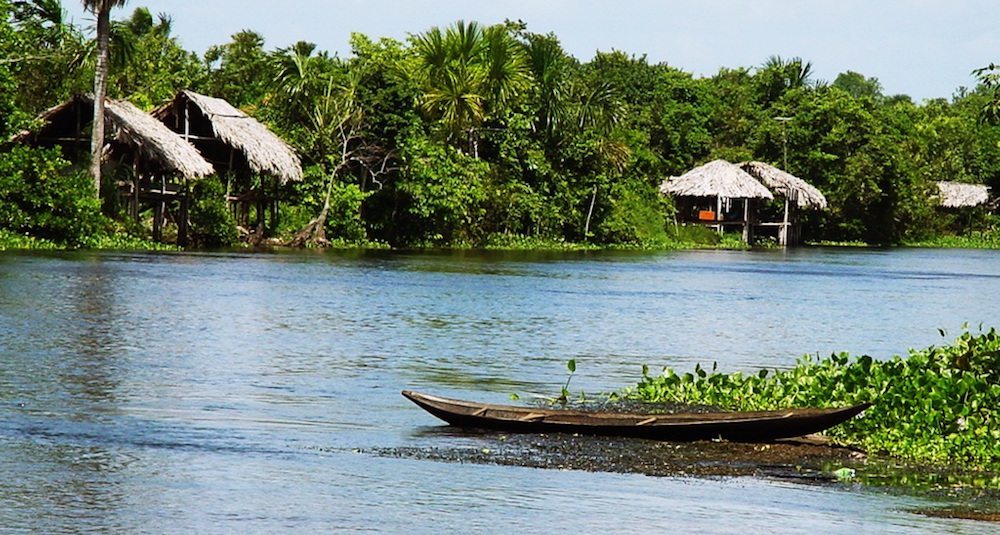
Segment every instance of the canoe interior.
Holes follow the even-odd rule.
[[[488,428],[519,432],[563,432],[623,436],[678,441],[701,440],[720,438],[733,441],[768,441],[816,433],[843,422],[860,413],[871,404],[866,403],[851,407],[830,409],[805,408],[773,411],[664,414],[620,413],[549,409],[478,403],[447,398],[410,391],[402,391],[403,395],[431,414],[454,426]]]

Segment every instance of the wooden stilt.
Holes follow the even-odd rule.
[[[130,200],[130,209],[132,218],[135,222],[139,222],[139,214],[140,192],[141,184],[138,169],[138,161],[134,159],[132,168],[133,180],[133,188],[132,197]]]
[[[779,245],[785,247],[788,245],[789,224],[789,198],[786,196],[784,200],[784,214],[782,226],[780,227],[779,234]]]
[[[748,244],[750,243],[751,239],[750,233],[749,216],[749,209],[750,199],[744,199],[743,222],[743,241]]]
[[[188,210],[189,192],[186,178],[182,186],[182,191],[179,197],[180,206],[177,223],[178,230],[177,241],[177,246],[186,247],[188,244]]]
[[[720,223],[723,219],[722,212],[722,208],[723,202],[721,197],[717,197],[716,218],[717,225],[717,229],[720,236],[724,233],[723,229],[723,225]]]

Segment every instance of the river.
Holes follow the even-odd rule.
[[[432,432],[440,424],[398,395],[405,388],[492,402],[557,394],[566,378],[566,360],[577,359],[572,392],[607,393],[637,382],[643,364],[689,369],[699,362],[728,371],[791,366],[798,355],[847,351],[881,358],[947,340],[959,334],[962,324],[1000,324],[1000,254],[992,251],[911,249],[881,250],[796,249],[753,252],[701,251],[658,253],[307,252],[264,254],[0,253],[0,527],[10,532],[176,532],[219,533],[326,532],[452,533],[635,532],[774,532],[987,533],[996,525],[930,518],[911,513],[925,499],[852,486],[815,486],[753,478],[697,479],[525,468],[383,457],[367,453],[377,448],[477,447],[477,437]]]

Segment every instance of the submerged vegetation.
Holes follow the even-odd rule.
[[[872,402],[873,406],[862,415],[826,432],[838,443],[863,449],[871,453],[926,464],[937,463],[974,470],[1000,471],[1000,334],[993,328],[977,333],[965,332],[949,345],[910,351],[908,355],[885,360],[836,354],[821,360],[805,355],[789,370],[761,370],[756,373],[722,373],[697,366],[693,372],[680,374],[666,367],[661,375],[651,376],[645,367],[641,382],[626,393],[628,397],[649,402],[679,402],[722,407],[734,410],[759,410],[809,406],[826,407]]]
[[[1000,191],[1000,128],[989,122],[996,85],[994,70],[983,70],[975,89],[958,88],[953,96],[916,103],[905,95],[885,95],[877,79],[847,70],[829,83],[814,79],[808,60],[772,57],[755,66],[737,66],[700,79],[674,66],[617,51],[600,51],[590,60],[570,57],[554,34],[535,33],[518,21],[489,26],[466,22],[416,31],[404,41],[354,34],[346,57],[330,54],[305,41],[283,48],[269,49],[261,35],[246,29],[199,55],[184,48],[173,32],[170,16],[139,7],[110,25],[107,93],[148,110],[186,89],[222,98],[258,119],[293,146],[302,158],[305,180],[276,187],[281,209],[263,231],[270,239],[290,243],[304,227],[334,243],[408,247],[579,248],[602,247],[662,248],[719,245],[716,235],[674,229],[672,203],[656,190],[661,181],[714,158],[776,162],[826,193],[830,209],[805,215],[803,237],[814,242],[922,243],[971,230],[995,232],[993,220],[934,210],[933,183],[939,179],[987,184]],[[96,64],[94,40],[82,29],[66,21],[58,0],[0,1],[0,140],[30,125],[33,117],[75,93],[92,91]],[[53,155],[0,149],[0,178],[4,183],[0,229],[71,247],[94,243],[83,238],[100,232],[99,217],[126,220],[123,207],[112,201],[115,176],[103,179],[104,204],[89,202],[95,191],[86,181],[87,154],[63,154],[73,165],[54,165]],[[237,228],[220,203],[203,198],[197,209],[194,241],[201,246],[222,246],[238,241]],[[223,195],[225,181],[213,176],[200,190],[204,194]],[[136,237],[150,237],[147,227],[122,225]],[[990,247],[992,239],[941,242]]]

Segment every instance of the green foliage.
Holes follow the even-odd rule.
[[[461,244],[478,243],[482,237],[478,234],[479,223],[485,214],[483,203],[485,199],[484,180],[488,172],[486,163],[470,157],[450,147],[432,143],[420,133],[413,133],[403,143],[401,158],[404,163],[404,171],[398,182],[399,191],[404,197],[404,207],[413,225],[404,231],[411,238],[422,237],[434,244],[456,243]]]
[[[853,357],[843,352],[821,360],[804,355],[791,370],[761,370],[754,374],[718,373],[715,364],[709,372],[697,364],[693,373],[679,374],[668,368],[657,378],[645,373],[641,382],[627,394],[642,401],[668,401],[712,405],[734,410],[756,410],[804,407],[844,406],[867,401],[875,404],[862,415],[827,432],[838,441],[871,451],[924,462],[944,462],[982,468],[1000,468],[1000,353],[1000,337],[995,329],[975,334],[966,331],[950,345],[909,352],[909,356],[882,361],[867,356]]]
[[[259,34],[246,29],[233,35],[229,43],[208,47],[203,59],[208,71],[207,75],[200,89],[205,93],[225,99],[234,106],[241,108],[260,104],[266,97],[268,87],[274,78],[272,65],[264,48],[264,38]]]
[[[100,203],[93,193],[92,180],[86,172],[70,167],[68,163],[60,157],[58,150],[38,149],[16,146],[8,152],[0,154],[0,228],[19,234],[27,234],[33,237],[73,246],[81,246],[86,238],[102,234],[107,222],[100,212]]]
[[[110,73],[108,84],[108,96],[127,99],[141,108],[149,109],[171,98],[179,91],[196,86],[204,75],[204,67],[193,52],[185,51],[172,34],[172,19],[163,13],[154,18],[147,8],[139,7],[125,21],[116,21],[112,26],[112,61],[116,67]]]
[[[217,177],[213,176],[195,182],[191,192],[191,204],[189,216],[190,223],[189,232],[190,239],[196,247],[205,247],[210,248],[231,246],[236,243],[239,235],[237,228],[228,207],[222,183]]]
[[[940,235],[916,241],[905,241],[904,245],[911,247],[946,248],[991,249],[1000,249],[1000,231],[995,229],[987,232],[977,232],[966,235]]]
[[[610,199],[605,203],[608,207],[598,227],[598,236],[601,242],[626,244],[663,243],[667,236],[665,231],[666,223],[664,215],[667,213],[665,200],[640,181],[623,181],[612,184],[609,193]]]
[[[140,7],[110,26],[109,95],[129,99],[147,110],[183,87],[220,97],[261,120],[297,150],[308,169],[306,182],[281,188],[285,234],[293,233],[292,220],[305,225],[329,202],[324,228],[332,240],[388,242],[398,246],[428,245],[579,244],[608,247],[674,247],[679,245],[741,247],[731,235],[723,238],[670,226],[671,206],[657,191],[661,181],[714,158],[770,161],[821,189],[829,201],[829,210],[802,212],[806,240],[876,244],[929,243],[953,231],[980,236],[941,243],[989,244],[989,220],[941,215],[933,203],[934,181],[942,178],[986,185],[1000,192],[1000,127],[983,120],[998,106],[999,69],[992,65],[977,72],[981,85],[972,91],[960,89],[953,98],[917,104],[904,95],[884,96],[877,79],[846,70],[829,85],[813,81],[812,64],[800,58],[770,57],[757,67],[722,69],[711,78],[698,78],[671,66],[612,49],[583,62],[567,54],[556,35],[531,33],[521,21],[488,26],[464,21],[414,34],[404,42],[351,35],[351,53],[342,59],[305,42],[268,50],[261,35],[246,29],[206,51],[201,61],[177,42],[170,17]],[[91,91],[94,79],[94,40],[65,20],[57,0],[0,1],[0,136],[21,128],[37,113],[75,93]],[[228,241],[228,231],[205,239]]]

